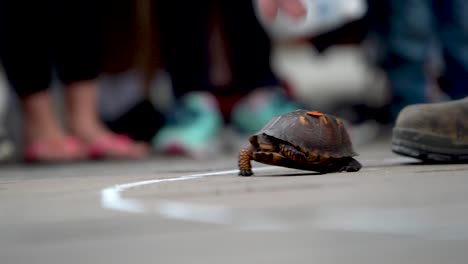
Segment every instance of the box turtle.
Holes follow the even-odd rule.
[[[361,164],[352,157],[357,155],[353,150],[352,145],[347,132],[341,120],[334,116],[315,111],[297,110],[273,118],[259,131],[249,138],[250,145],[239,152],[239,175],[244,176],[249,176],[253,175],[251,164],[251,160],[267,164],[305,170],[316,171],[322,173],[347,171],[352,172],[360,170]]]

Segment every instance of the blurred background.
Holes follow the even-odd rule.
[[[132,140],[147,143],[152,153],[191,156],[195,158],[205,158],[228,149],[237,150],[247,143],[246,137],[257,130],[273,116],[299,108],[305,108],[334,114],[344,119],[355,144],[365,144],[383,134],[388,134],[399,108],[412,103],[442,101],[451,98],[445,91],[443,53],[439,51],[437,40],[432,45],[422,36],[426,33],[431,41],[435,38],[428,32],[435,28],[429,21],[429,14],[437,17],[423,4],[436,1],[409,1],[411,10],[404,6],[405,1],[392,0],[378,1],[360,1],[361,8],[355,16],[339,12],[348,1],[314,1],[317,14],[316,29],[306,34],[284,36],[260,23],[251,0],[224,1],[103,0],[90,3],[77,15],[87,18],[90,12],[97,15],[93,29],[98,32],[95,44],[99,51],[95,56],[99,62],[99,73],[95,79],[99,91],[98,116],[112,133],[128,135]],[[16,74],[2,72],[0,77],[0,155],[3,160],[21,160],[25,148],[22,97],[15,93],[8,81],[8,74],[29,78],[28,71],[17,70]],[[416,88],[395,88],[411,69],[403,67],[408,61],[419,67],[424,76],[419,89],[414,81],[408,81]],[[65,103],[62,99],[66,85],[54,74],[50,86],[55,107],[63,119]],[[3,19],[4,27],[30,34],[29,27],[21,27]],[[53,12],[69,12],[53,1],[46,7]],[[71,26],[67,29],[88,32],[85,24],[79,24],[77,29]],[[29,24],[37,22],[37,17],[30,17]],[[409,26],[397,25],[396,21],[407,22]],[[71,53],[76,51],[77,47],[69,47]],[[63,22],[55,20],[52,27]],[[457,1],[445,1],[449,6]],[[404,34],[398,35],[398,30],[405,30]],[[9,8],[8,0],[1,0]]]

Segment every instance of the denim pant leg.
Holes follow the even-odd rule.
[[[426,101],[426,77],[424,71],[424,64],[427,57],[433,33],[432,31],[433,17],[431,10],[430,0],[390,0],[388,32],[385,38],[387,48],[383,64],[388,76],[393,94],[392,111],[395,116],[406,105],[417,103],[421,103]]]
[[[437,31],[443,50],[445,65],[444,80],[447,87],[445,92],[453,99],[459,99],[468,96],[468,0],[434,0],[434,10],[437,20]]]

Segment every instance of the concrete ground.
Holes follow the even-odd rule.
[[[357,147],[358,159],[364,166],[361,171],[354,173],[335,173],[323,175],[256,164],[256,176],[245,178],[236,175],[236,156],[230,154],[208,161],[156,157],[150,160],[135,162],[99,162],[53,166],[34,166],[6,165],[0,166],[0,260],[1,264],[31,263],[250,263],[465,263],[468,256],[468,165],[423,165],[414,160],[391,154],[387,138]]]
[[[161,157],[135,162],[97,162],[62,165],[23,166],[19,164],[0,165],[0,264],[31,263],[266,263],[413,263],[466,263],[468,244],[468,165],[423,165],[414,160],[391,154],[387,138],[368,142],[375,136],[373,127],[364,127],[353,138],[363,169],[356,173],[336,173],[324,175],[263,165],[254,162],[256,176],[245,178],[236,175],[236,154],[227,154],[208,161]],[[363,54],[350,47],[329,51],[327,56],[316,56],[308,46],[296,47],[283,47],[274,59],[275,67],[280,76],[296,87],[296,96],[315,109],[327,109],[327,103],[344,100],[381,102],[382,96],[377,74],[364,63]],[[10,129],[16,141],[18,129]],[[120,79],[115,82],[133,87]]]

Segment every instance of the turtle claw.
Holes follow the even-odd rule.
[[[359,171],[362,167],[362,165],[356,160],[352,158],[351,157],[348,163],[348,164],[340,168],[339,172],[355,172]]]
[[[249,170],[243,169],[239,171],[239,176],[252,176],[253,174],[252,170]]]
[[[355,172],[359,171],[362,167],[362,165],[356,160],[352,158],[351,159],[351,160],[346,171],[349,172]]]

